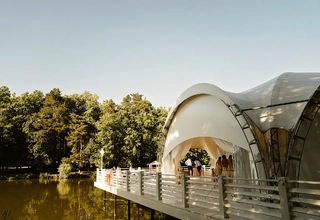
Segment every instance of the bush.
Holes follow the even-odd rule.
[[[43,180],[48,179],[48,175],[49,177],[48,173],[40,173],[39,178],[41,180]]]
[[[69,176],[71,172],[72,166],[69,164],[65,163],[61,163],[58,169],[59,177],[61,179],[67,179]]]
[[[25,179],[29,179],[33,177],[33,173],[26,173],[25,175]]]
[[[7,181],[12,181],[17,179],[17,177],[11,176],[9,177],[7,177]]]

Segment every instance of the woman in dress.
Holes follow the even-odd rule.
[[[222,174],[222,168],[221,157],[219,157],[216,163],[215,172],[216,175],[219,176]]]
[[[223,154],[221,163],[222,165],[222,176],[228,177],[229,176],[228,173],[228,167],[229,163],[227,158],[225,154],[224,156]]]

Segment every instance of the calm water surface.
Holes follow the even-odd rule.
[[[106,200],[103,199],[105,195],[103,191],[94,187],[94,180],[73,180],[63,181],[20,180],[14,181],[0,181],[0,219],[4,212],[10,212],[10,217],[16,220],[55,220],[64,219],[62,220],[75,219],[83,220],[92,219],[99,219],[103,220],[112,219],[128,219],[128,201],[118,197],[115,207],[114,205],[113,194],[106,193]],[[131,219],[151,219],[150,209],[131,203],[130,208],[131,208],[130,215]],[[161,213],[155,212],[154,219],[175,219]],[[114,213],[114,207],[116,208]]]

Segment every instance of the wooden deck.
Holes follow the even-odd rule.
[[[97,169],[97,179],[94,186],[108,192],[134,202],[177,218],[180,219],[222,219],[222,218],[235,219],[320,219],[320,182],[302,181],[289,181],[284,178],[274,180],[227,179],[223,177],[213,178],[207,176],[195,177],[191,177],[184,175],[169,175],[158,173],[150,173],[142,171],[129,172],[128,170],[119,172],[113,172],[109,174],[107,170],[101,170]]]

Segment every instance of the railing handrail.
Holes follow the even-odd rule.
[[[290,180],[285,178],[271,179],[256,179],[219,177],[211,178],[207,176],[202,176],[192,177],[185,174],[163,174],[159,172],[155,174],[142,170],[132,172],[129,170],[118,172],[110,172],[103,169],[97,169],[97,182],[106,183],[106,174],[113,176],[110,185],[120,190],[124,190],[134,193],[138,193],[141,197],[145,193],[152,196],[159,201],[163,198],[168,198],[181,202],[183,208],[187,208],[190,204],[204,208],[212,207],[213,210],[219,210],[221,217],[225,218],[230,214],[236,213],[240,210],[252,210],[252,214],[256,212],[273,217],[279,216],[283,219],[289,219],[293,216],[306,216],[309,212],[316,217],[320,217],[320,182],[316,181]],[[256,206],[259,211],[254,211]],[[307,188],[316,186],[319,188]],[[266,184],[259,185],[262,183],[268,183]]]

